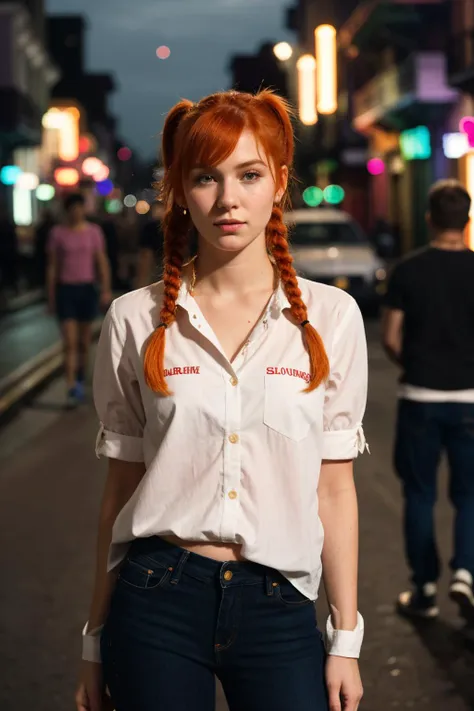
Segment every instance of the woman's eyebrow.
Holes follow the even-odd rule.
[[[267,167],[266,163],[260,159],[256,159],[247,161],[236,166],[237,171],[244,168],[256,165],[260,165],[264,167]],[[217,168],[204,165],[197,165],[192,168],[192,170],[204,170],[202,169],[211,170],[217,170]]]

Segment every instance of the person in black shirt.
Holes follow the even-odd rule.
[[[137,271],[137,289],[148,285],[153,281],[161,279],[162,275],[163,253],[163,247],[164,241],[161,223],[164,213],[163,204],[158,201],[152,204],[151,213],[151,218],[144,226],[140,238],[140,246]]]
[[[398,413],[394,459],[404,492],[404,531],[407,560],[412,572],[413,590],[400,594],[397,604],[400,613],[434,619],[439,613],[436,596],[441,567],[435,539],[434,508],[437,492],[437,470],[441,455],[445,450],[450,466],[450,497],[456,512],[450,597],[459,604],[461,613],[467,620],[474,621],[474,254],[465,244],[464,231],[469,220],[471,198],[459,182],[450,180],[436,183],[430,192],[428,220],[433,236],[431,244],[400,261],[389,278],[383,322],[383,344],[387,353],[401,368]]]

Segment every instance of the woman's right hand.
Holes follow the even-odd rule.
[[[103,677],[102,665],[98,663],[82,661],[80,681],[75,698],[77,711],[114,711],[114,706],[110,698],[106,693]]]

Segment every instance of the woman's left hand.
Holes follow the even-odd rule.
[[[329,696],[329,705],[330,711],[357,711],[363,695],[363,689],[357,659],[329,655],[327,659],[325,673]]]

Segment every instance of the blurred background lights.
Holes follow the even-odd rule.
[[[299,58],[296,65],[298,74],[298,100],[299,118],[304,125],[313,125],[318,122],[318,117],[316,109],[316,60],[312,55],[306,54]]]
[[[109,176],[110,175],[110,171],[108,167],[103,164],[102,163],[98,170],[92,176],[95,182],[102,182],[106,180]]]
[[[141,215],[145,215],[150,211],[150,207],[149,203],[143,200],[141,200],[136,203],[136,212]]]
[[[376,176],[383,174],[385,171],[385,166],[384,161],[380,158],[371,158],[367,163],[367,170],[371,175]]]
[[[281,42],[277,44],[273,48],[274,53],[278,60],[282,61],[286,61],[290,59],[293,54],[293,50],[290,44],[286,42]]]
[[[36,198],[40,201],[45,201],[43,202],[49,201],[54,198],[55,194],[55,189],[52,185],[46,184],[40,184],[36,190]]]
[[[312,186],[305,189],[302,195],[304,201],[307,205],[311,207],[315,207],[319,206],[322,202],[324,198],[323,190],[320,187]]]
[[[330,185],[325,188],[324,193],[324,199],[327,203],[332,205],[336,205],[340,204],[344,200],[345,194],[344,190],[341,186],[337,185]]]
[[[107,196],[113,191],[114,187],[114,185],[112,181],[107,179],[108,180],[104,180],[97,182],[96,187],[98,193],[103,196]]]
[[[122,161],[127,161],[131,159],[132,155],[132,151],[127,147],[123,147],[118,150],[117,155],[119,160]]]
[[[90,176],[94,176],[100,169],[103,165],[102,161],[95,157],[90,157],[85,159],[82,165],[82,171],[85,175]]]
[[[8,165],[1,168],[0,174],[0,181],[5,185],[11,186],[15,184],[22,173],[22,169],[17,166],[12,165]]]
[[[113,200],[109,200],[105,201],[105,209],[107,213],[112,214],[117,214],[121,212],[123,205],[122,201],[117,199],[111,199]]]
[[[459,125],[460,131],[467,135],[469,145],[472,149],[474,146],[474,117],[467,116],[462,118]]]
[[[448,133],[443,135],[443,151],[445,156],[449,159],[458,159],[465,155],[469,150],[469,141],[466,133],[456,132],[458,133]]]
[[[86,153],[90,151],[92,147],[92,143],[89,137],[87,136],[81,136],[79,140],[79,152],[82,153]]]
[[[54,172],[54,178],[58,185],[66,187],[67,186],[72,186],[76,185],[79,181],[79,174],[77,170],[73,168],[57,168]]]
[[[128,194],[124,199],[124,203],[126,207],[131,208],[135,207],[137,204],[137,199],[134,195]]]
[[[25,190],[34,191],[38,187],[39,183],[39,179],[37,175],[33,173],[22,173],[18,178],[16,182],[16,186],[21,189]]]
[[[156,55],[159,59],[164,60],[168,59],[171,53],[171,51],[169,47],[164,45],[158,47],[156,51]]]

